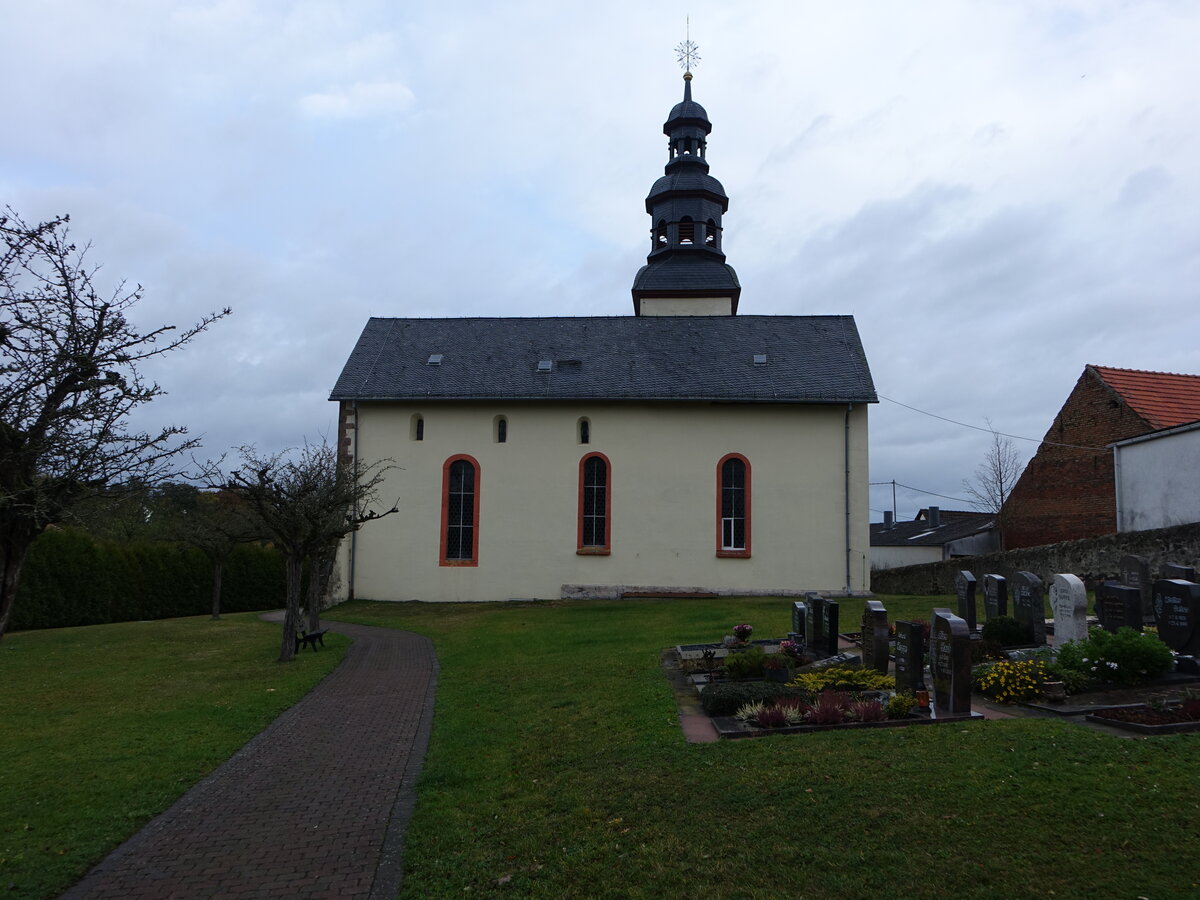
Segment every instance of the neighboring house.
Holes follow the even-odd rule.
[[[1007,550],[1114,533],[1117,529],[1116,488],[1112,444],[1200,419],[1200,376],[1152,372],[1088,365],[1011,493],[1005,507],[1004,544]]]
[[[737,316],[740,286],[722,251],[722,216],[729,202],[706,162],[707,114],[692,98],[689,72],[683,101],[673,108],[663,131],[670,137],[669,162],[645,202],[652,219],[650,255],[633,283],[634,315],[622,317],[419,319],[371,318],[330,395],[341,407],[342,451],[348,460],[395,460],[381,494],[399,498],[400,513],[370,524],[344,545],[342,595],[379,600],[463,601],[622,595],[633,593],[864,591],[869,588],[867,405],[878,401],[854,320],[847,316]]]
[[[890,512],[886,513],[884,523],[871,523],[871,570],[881,570],[991,552],[999,548],[999,538],[993,513],[945,510],[932,506],[920,511],[913,521],[895,522]]]
[[[1117,530],[1121,532],[1138,531],[1200,522],[1200,420],[1112,444],[1116,485]]]

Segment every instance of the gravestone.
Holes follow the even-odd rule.
[[[976,614],[976,590],[977,584],[974,576],[970,571],[961,570],[955,578],[955,586],[958,604],[958,614],[966,623],[970,633],[974,633],[977,625]]]
[[[1114,633],[1121,627],[1129,627],[1140,632],[1143,628],[1143,617],[1141,609],[1141,597],[1138,589],[1112,581],[1106,581],[1097,587],[1096,596],[1097,615],[1100,625],[1104,630]]]
[[[1155,582],[1152,588],[1152,604],[1157,623],[1159,638],[1172,649],[1183,655],[1192,656],[1200,654],[1200,584],[1176,579],[1170,580],[1165,579]]]
[[[985,613],[985,620],[1008,615],[1008,602],[1007,581],[1003,576],[992,574],[985,574],[983,582]]]
[[[924,675],[924,647],[923,626],[919,623],[904,621],[896,621],[895,671],[896,687],[898,692],[912,693],[919,690],[926,690]]]
[[[1141,595],[1143,618],[1149,620],[1153,615],[1151,600],[1151,581],[1148,560],[1144,557],[1133,555],[1122,556],[1119,566],[1121,583],[1139,589]]]
[[[1046,643],[1046,634],[1044,610],[1044,584],[1038,576],[1030,572],[1020,571],[1015,574],[1009,587],[1014,617],[1025,626],[1029,643],[1041,645]]]
[[[823,634],[824,645],[821,649],[829,655],[836,655],[838,651],[839,631],[839,605],[837,601],[827,599],[824,604],[824,626],[825,630]]]
[[[970,634],[965,621],[946,608],[934,609],[930,643],[930,665],[933,684],[936,711],[945,714],[970,713],[972,681],[971,668]]]
[[[881,601],[866,601],[862,621],[862,666],[866,669],[872,669],[886,674],[889,667],[887,611]]]
[[[824,618],[824,598],[818,594],[808,593],[806,597],[806,635],[809,648],[816,652],[821,652],[824,645],[821,630]]]
[[[1196,567],[1173,563],[1165,563],[1162,567],[1161,578],[1169,580],[1183,580],[1192,582],[1196,582]]]
[[[798,641],[803,643],[807,643],[807,623],[808,607],[806,603],[801,601],[795,601],[792,606],[792,623],[789,638],[794,641]]]
[[[1084,584],[1075,574],[1054,574],[1050,590],[1050,600],[1054,618],[1055,645],[1059,647],[1068,642],[1087,639],[1087,592]]]

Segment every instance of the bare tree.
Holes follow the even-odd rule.
[[[9,208],[0,218],[0,430],[0,638],[6,629],[29,546],[48,526],[61,522],[78,502],[123,484],[151,484],[175,474],[175,458],[198,445],[181,426],[168,426],[156,432],[136,431],[127,425],[131,412],[164,393],[158,384],[141,378],[139,364],[185,345],[230,310],[210,314],[182,332],[166,325],[143,332],[126,319],[127,312],[142,298],[142,288],[120,285],[103,297],[94,283],[98,267],[86,262],[87,247],[70,243],[67,216],[30,226]]]
[[[189,544],[202,552],[213,566],[211,619],[220,620],[221,595],[224,566],[229,557],[238,545],[256,542],[265,538],[263,526],[242,498],[228,491],[201,491],[189,484],[169,485],[174,502],[164,508],[169,521],[164,523],[163,536]]]
[[[241,466],[224,475],[220,462],[208,465],[206,479],[210,485],[219,485],[242,498],[284,552],[286,560],[286,610],[279,659],[286,662],[294,657],[296,633],[301,629],[300,612],[301,577],[304,561],[310,560],[310,578],[320,578],[320,558],[346,536],[368,522],[398,511],[395,504],[385,510],[378,505],[378,491],[391,465],[387,460],[358,468],[355,474],[339,464],[335,450],[326,441],[273,455],[261,455],[252,447],[240,448]]]
[[[963,489],[977,509],[993,514],[996,518],[996,525],[1000,533],[1002,548],[1008,518],[1011,511],[1008,499],[1021,474],[1024,466],[1012,440],[992,429],[990,419],[987,424],[991,430],[991,441],[983,460],[977,467],[973,478],[962,480]]]

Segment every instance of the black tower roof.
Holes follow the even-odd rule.
[[[635,313],[640,314],[640,298],[665,297],[680,298],[730,297],[735,313],[741,289],[734,269],[725,263],[725,256],[721,249],[721,216],[728,208],[728,198],[720,182],[710,175],[706,155],[706,140],[713,127],[703,107],[691,98],[691,71],[684,73],[684,99],[673,107],[662,131],[669,137],[669,158],[664,175],[654,183],[646,200],[646,208],[652,219],[652,247],[645,265],[636,274],[632,290]]]

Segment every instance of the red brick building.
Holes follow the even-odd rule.
[[[1113,533],[1117,530],[1113,455],[1109,443],[1200,419],[1200,376],[1151,372],[1087,365],[1010,495],[1004,509],[1004,547],[1014,549]]]

